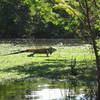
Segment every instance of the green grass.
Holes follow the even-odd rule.
[[[41,54],[37,54],[33,57],[28,57],[27,55],[31,54],[30,53],[26,53],[11,55],[7,55],[3,56],[3,54],[8,54],[12,52],[14,52],[25,49],[30,47],[31,46],[21,45],[13,45],[13,43],[1,43],[0,46],[1,47],[0,52],[0,79],[21,79],[27,77],[40,77],[54,79],[70,78],[71,77],[84,78],[85,76],[85,79],[91,78],[95,78],[92,74],[93,71],[94,73],[95,64],[93,64],[93,60],[95,59],[93,52],[92,54],[92,49],[86,45],[82,46],[72,46],[54,47],[57,48],[57,51],[53,53],[53,54],[48,57],[45,56],[47,55]],[[79,73],[77,74],[79,75],[70,75],[72,74],[71,72],[73,65],[74,66],[75,66],[74,70]],[[77,63],[74,65],[75,60],[75,58]],[[89,74],[86,73],[88,72]],[[87,69],[88,67],[88,71]]]

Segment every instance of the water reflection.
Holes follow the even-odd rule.
[[[68,89],[51,89],[45,88],[47,89],[43,89],[39,91],[31,91],[31,94],[29,95],[25,95],[25,98],[29,98],[27,99],[31,98],[33,100],[64,100],[68,99],[71,100],[69,99],[79,100],[85,95],[83,94],[75,95],[74,91],[73,90],[69,91]],[[69,95],[70,93],[71,95],[72,96]]]
[[[95,82],[91,82],[75,81],[62,81],[46,80],[35,80],[33,81],[26,80],[22,81],[18,81],[10,82],[8,81],[0,83],[0,100],[95,100],[95,96],[96,84]]]

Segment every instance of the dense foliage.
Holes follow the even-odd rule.
[[[73,38],[75,37],[75,33],[77,29],[78,25],[78,23],[73,17],[71,14],[73,12],[67,13],[66,9],[62,9],[65,8],[60,6],[58,1],[48,0],[15,0],[17,1],[9,0],[1,0],[0,3],[0,38],[12,38],[25,37],[46,38]],[[66,5],[65,6],[66,8]]]
[[[89,26],[83,23],[87,21],[87,19],[84,15],[86,14],[85,6],[85,2],[81,0],[75,1],[77,0],[15,0],[17,1],[9,0],[0,0],[0,38],[10,38],[25,37],[30,38],[28,37],[37,38],[75,38],[75,33],[82,33],[83,31],[85,39],[87,37],[88,27]],[[95,32],[96,32],[96,36],[100,36],[99,34],[100,30],[99,11],[100,10],[96,10],[99,6],[99,1],[93,2],[96,0],[90,0],[88,4],[92,7],[88,9],[91,10],[90,14],[91,18],[92,26],[93,27]],[[81,32],[79,32],[78,28],[79,29],[81,29]],[[95,11],[95,13],[91,13]],[[83,35],[82,36],[83,38]]]
[[[12,1],[14,0],[3,0],[1,1],[0,2],[0,37],[7,38],[20,37],[25,36],[30,34],[31,30],[31,18],[30,14],[29,5],[23,4],[21,0],[20,1],[18,0]]]

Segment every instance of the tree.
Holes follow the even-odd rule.
[[[100,48],[97,45],[96,39],[98,38],[99,34],[98,32],[100,32],[100,0],[66,0],[67,4],[71,5],[70,6],[70,7],[68,6],[67,8],[67,6],[64,8],[68,10],[66,11],[71,10],[74,15],[78,18],[80,25],[79,24],[80,30],[79,35],[81,35],[84,40],[88,40],[89,42],[91,41],[93,47],[96,60],[95,59],[96,63],[97,71],[97,76],[98,86],[96,100],[100,100],[100,57],[98,48]],[[80,13],[74,12],[76,11],[75,10],[77,11]],[[74,9],[75,9],[74,11],[73,9]]]
[[[87,40],[91,41],[94,51],[94,52],[96,59],[97,74],[98,88],[97,92],[97,96],[96,100],[100,100],[100,57],[98,48],[96,40],[98,36],[99,33],[96,32],[99,32],[100,28],[100,9],[99,11],[100,7],[100,0],[77,0],[78,7],[76,7],[81,14],[81,16],[80,16],[76,14],[76,15],[79,19],[81,23],[81,32],[82,38],[83,36],[85,40],[89,39]]]
[[[30,8],[29,5],[23,3],[22,0],[1,0],[0,3],[0,37],[5,38],[13,38],[26,36],[30,35],[32,29],[31,16],[29,8]]]
[[[39,36],[47,38],[47,33],[48,35],[48,39],[50,35],[50,39],[51,38],[65,37],[66,35],[67,39],[69,35],[70,35],[70,37],[74,37],[73,33],[74,34],[77,28],[75,28],[75,24],[78,22],[75,22],[73,17],[72,17],[67,13],[65,13],[66,11],[62,9],[56,8],[59,6],[55,5],[57,3],[53,0],[15,0],[17,1],[9,0],[1,0],[0,3],[0,38],[14,38],[29,37],[35,35],[37,37],[38,33],[39,35]],[[51,28],[53,29],[51,30],[48,29],[52,26],[55,26]],[[64,34],[60,34],[61,32],[62,30]],[[56,30],[54,29],[55,27],[56,29]],[[43,33],[45,34],[42,34]]]
[[[76,19],[70,14],[73,14],[71,10],[71,13],[69,9],[68,13],[65,9],[62,9],[65,8],[66,6],[66,5],[65,3],[65,7],[64,7],[61,8],[60,4],[59,4],[60,2],[53,0],[24,0],[24,3],[30,5],[31,13],[33,17],[34,29],[34,30],[32,31],[37,32],[37,28],[38,28],[38,32],[40,30],[40,33],[32,33],[36,35],[39,34],[39,36],[41,36],[45,34],[41,34],[44,32],[46,34],[46,33],[48,34],[47,28],[48,29],[49,29],[51,22],[53,27],[54,26],[57,30],[59,30],[59,32],[54,30],[52,31],[51,29],[51,33],[49,30],[49,36],[51,37],[52,34],[54,37],[58,37],[63,35],[59,35],[61,27],[66,34],[66,38],[68,36],[67,33],[70,34],[71,38],[72,32],[74,35],[77,29],[77,23],[78,25],[77,16]],[[39,29],[38,27],[40,27],[40,29]],[[58,26],[59,29],[57,29]],[[56,34],[53,33],[57,32],[56,33]],[[35,22],[36,20],[36,24]],[[44,36],[46,37],[46,35]]]
[[[34,29],[31,35],[36,38],[75,38],[75,36],[76,36],[74,32],[70,32],[66,30],[65,31],[64,25],[59,25],[61,24],[56,25],[51,22],[43,22],[41,17],[38,15],[34,15],[33,17],[33,21]]]

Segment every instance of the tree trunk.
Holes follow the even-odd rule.
[[[96,41],[93,39],[92,38],[94,52],[95,53],[96,61],[97,73],[97,79],[98,85],[97,89],[96,100],[100,100],[100,67],[99,56],[96,44]]]
[[[96,100],[100,100],[100,69],[99,67],[98,74],[98,84],[97,95]]]

